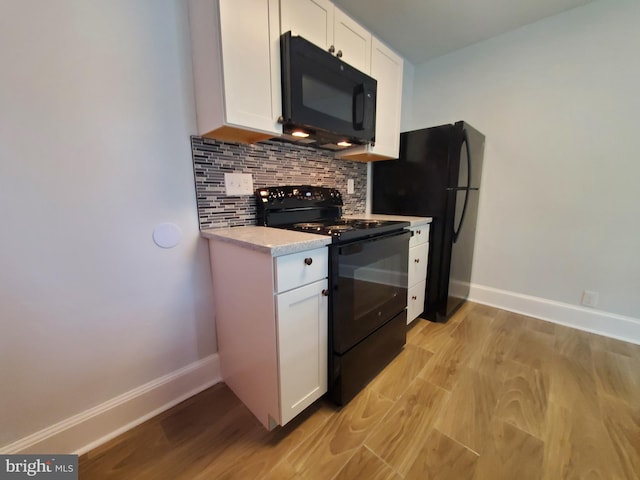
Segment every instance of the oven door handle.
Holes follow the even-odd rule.
[[[363,239],[355,240],[353,242],[339,247],[339,255],[354,255],[360,253],[364,250],[364,245],[368,243],[376,242],[389,239],[395,237],[406,236],[408,242],[410,235],[410,231],[405,229],[406,230],[402,230]]]
[[[359,243],[350,244],[339,248],[339,255],[343,256],[356,255],[360,253],[364,250],[363,242],[357,242]]]

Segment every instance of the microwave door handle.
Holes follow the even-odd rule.
[[[352,102],[352,114],[353,126],[354,130],[358,131],[364,129],[365,104],[365,91],[364,84],[360,84],[354,87]],[[357,100],[360,98],[360,101]]]

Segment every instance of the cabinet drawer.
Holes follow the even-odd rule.
[[[427,272],[428,252],[429,243],[423,243],[409,249],[408,281],[408,286],[410,287],[418,282],[425,280]]]
[[[424,225],[415,226],[410,228],[412,235],[410,239],[410,247],[413,247],[423,243],[427,242],[429,238],[429,230],[430,224],[422,224]]]
[[[424,308],[426,281],[422,281],[408,289],[407,308],[407,324],[414,320],[416,318],[423,312]]]
[[[320,280],[328,276],[328,249],[325,247],[277,257],[274,259],[275,265],[275,289],[277,293],[282,292]]]

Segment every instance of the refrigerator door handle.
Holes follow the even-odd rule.
[[[467,162],[467,183],[466,187],[467,189],[471,187],[472,170],[471,155],[471,149],[470,149],[468,137],[466,129],[463,132],[463,144],[465,145]]]
[[[458,190],[465,190],[465,197],[464,202],[463,209],[458,226],[454,227],[454,231],[453,242],[456,243],[461,229],[464,222],[465,216],[467,209],[468,204],[469,190],[476,190],[476,188],[470,188],[471,178],[471,153],[467,134],[466,130],[463,130],[463,143],[464,143],[467,155],[467,185],[465,188],[455,189]]]
[[[463,224],[464,223],[465,215],[467,210],[469,194],[469,190],[472,190],[470,189],[464,189],[465,193],[464,203],[463,205],[463,209],[458,226],[454,228],[453,243],[456,243]]]

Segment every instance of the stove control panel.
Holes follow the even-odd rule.
[[[285,203],[290,204],[315,205],[320,206],[324,205],[337,206],[343,206],[342,194],[336,189],[326,187],[306,186],[281,186],[279,187],[268,187],[256,190],[256,196],[259,204],[276,205]]]

